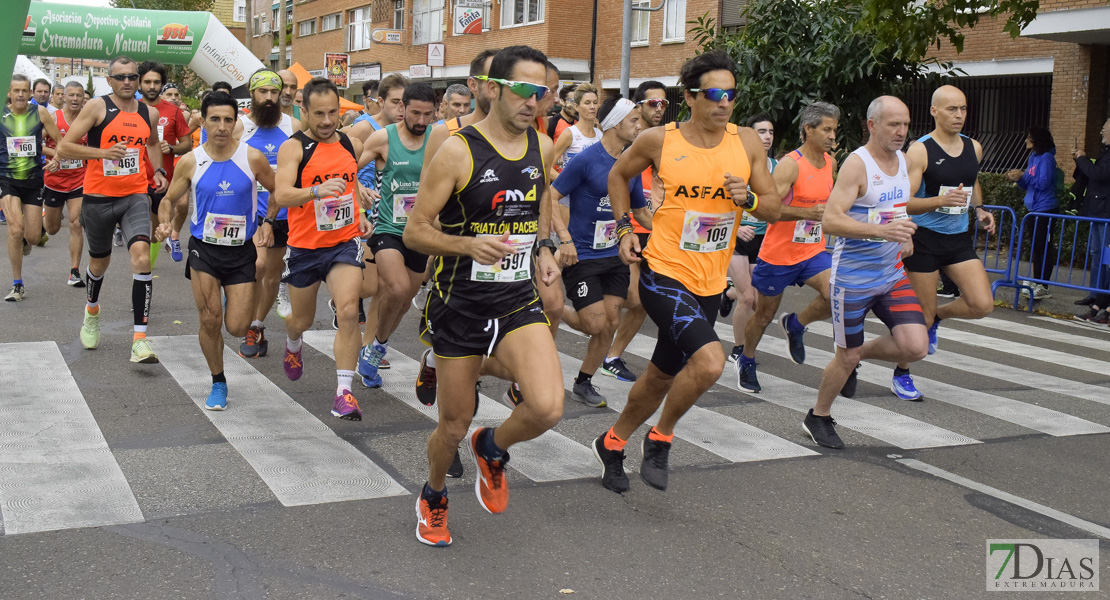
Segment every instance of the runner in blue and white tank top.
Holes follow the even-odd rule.
[[[916,226],[906,213],[906,205],[911,195],[906,156],[900,151],[906,139],[910,119],[908,107],[896,97],[884,96],[873,100],[867,112],[870,137],[867,144],[851,154],[842,167],[825,209],[822,226],[825,233],[837,236],[830,279],[832,316],[836,354],[823,373],[815,407],[805,417],[803,428],[818,445],[838,449],[845,447],[836,432],[830,411],[837,394],[853,397],[856,385],[856,370],[862,360],[873,359],[895,362],[912,362],[926,357],[928,337],[920,306],[903,269],[902,258],[913,252],[912,236]],[[889,328],[889,333],[864,342],[863,320],[869,310]]]
[[[161,222],[155,234],[159,241],[180,230],[188,217],[190,237],[185,275],[190,279],[200,318],[199,341],[212,375],[213,386],[204,406],[210,410],[224,410],[227,406],[228,389],[223,369],[223,338],[220,330],[222,321],[232,336],[244,336],[254,310],[253,293],[256,271],[257,246],[268,246],[273,236],[269,224],[259,228],[256,219],[258,181],[269,191],[274,188],[274,172],[262,152],[234,139],[232,134],[237,121],[237,107],[234,99],[223,93],[213,93],[202,102],[202,117],[208,141],[180,159],[163,203],[159,207]],[[221,301],[221,293],[226,299],[226,307]]]
[[[287,244],[289,231],[286,208],[270,207],[269,192],[260,184],[256,185],[258,203],[254,221],[260,227],[270,227],[272,243],[260,250],[256,264],[256,301],[251,324],[238,352],[245,358],[263,357],[267,354],[268,342],[265,337],[265,321],[272,307],[277,307],[278,315],[283,318],[289,315],[290,309],[287,290],[280,280],[284,264],[283,259]],[[250,79],[251,114],[241,116],[236,126],[236,133],[241,142],[260,151],[266,158],[272,170],[276,171],[278,149],[295,132],[301,130],[301,123],[296,119],[281,112],[280,98],[283,87],[280,75],[269,70],[260,70]]]

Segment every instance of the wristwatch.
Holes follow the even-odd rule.
[[[540,249],[544,248],[548,248],[553,256],[556,250],[556,247],[553,241],[549,238],[545,238],[538,241],[537,244],[535,253],[538,255]]]
[[[268,217],[263,219],[263,224],[269,224],[272,228],[275,224],[277,219]]]
[[[154,173],[159,173],[163,175],[164,178],[167,174],[167,172],[164,168],[160,167],[154,171],[156,172]]]

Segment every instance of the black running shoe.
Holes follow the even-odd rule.
[[[630,490],[630,483],[622,465],[626,454],[622,451],[614,451],[607,449],[604,445],[604,438],[606,434],[602,434],[599,438],[595,439],[592,446],[594,456],[603,467],[602,482],[603,487],[617,493],[622,493]]]
[[[790,319],[795,313],[785,313],[780,316],[779,321],[780,326],[788,342],[789,356],[790,360],[796,364],[804,364],[805,360],[805,355],[804,334],[806,330],[803,326],[802,331],[792,331],[789,326]]]
[[[840,391],[840,395],[846,398],[853,398],[856,393],[858,380],[858,370],[861,364],[857,363],[856,367],[854,368]]]
[[[744,347],[743,345],[739,345],[733,347],[731,352],[727,359],[730,362],[736,363],[740,358],[740,357],[743,352]]]
[[[830,416],[822,417],[814,415],[813,410],[810,409],[802,424],[803,429],[811,438],[814,442],[820,446],[835,449],[843,449],[845,446],[835,430],[836,421]]]
[[[446,477],[451,478],[461,478],[464,474],[464,468],[460,458],[460,454],[457,449],[451,465],[447,470]]]
[[[421,358],[418,374],[418,378],[415,385],[416,395],[419,401],[426,406],[431,406],[435,404],[437,393],[437,383],[436,368],[427,366],[427,360],[432,351],[430,348],[424,351]]]
[[[672,443],[652,440],[646,434],[642,446],[643,459],[640,470],[640,476],[643,481],[654,488],[665,491],[668,483],[668,473],[669,453]]]
[[[742,390],[754,393],[758,393],[762,390],[757,377],[757,363],[753,362],[745,364],[741,357],[735,364],[738,380],[738,387]]]
[[[724,292],[721,293],[721,300],[719,310],[721,317],[728,317],[732,310],[735,303],[735,300],[731,298],[727,295],[728,290],[733,287],[732,281],[728,281],[728,284]]]

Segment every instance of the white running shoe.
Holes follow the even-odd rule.
[[[281,283],[279,286],[278,295],[275,301],[276,307],[276,312],[280,318],[285,319],[290,315],[292,311],[288,293],[288,287],[286,283]]]

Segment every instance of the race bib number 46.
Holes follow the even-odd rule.
[[[135,148],[127,148],[125,156],[119,160],[103,159],[103,174],[107,177],[125,176],[138,174],[140,170],[140,158],[139,149]]]
[[[796,222],[792,242],[803,244],[809,244],[820,243],[823,241],[822,236],[822,224],[820,221],[800,220]]]
[[[33,157],[36,153],[36,148],[35,137],[31,136],[15,136],[7,138],[7,152],[10,157]]]
[[[482,265],[475,261],[472,263],[471,280],[476,281],[505,283],[531,280],[532,250],[537,236],[533,234],[526,235],[511,235],[506,243],[513,247],[514,251],[506,256],[500,261],[491,265]],[[496,234],[479,237],[501,237]]]
[[[314,200],[314,205],[317,231],[334,231],[352,224],[356,216],[352,194],[348,194],[338,197],[328,197]]]
[[[242,246],[246,240],[247,225],[245,215],[231,215],[208,213],[205,218],[202,241],[206,243],[224,246]]]
[[[680,242],[680,246],[682,250],[705,253],[718,251],[727,249],[732,239],[735,222],[735,213],[710,214],[693,211],[686,211]]]

